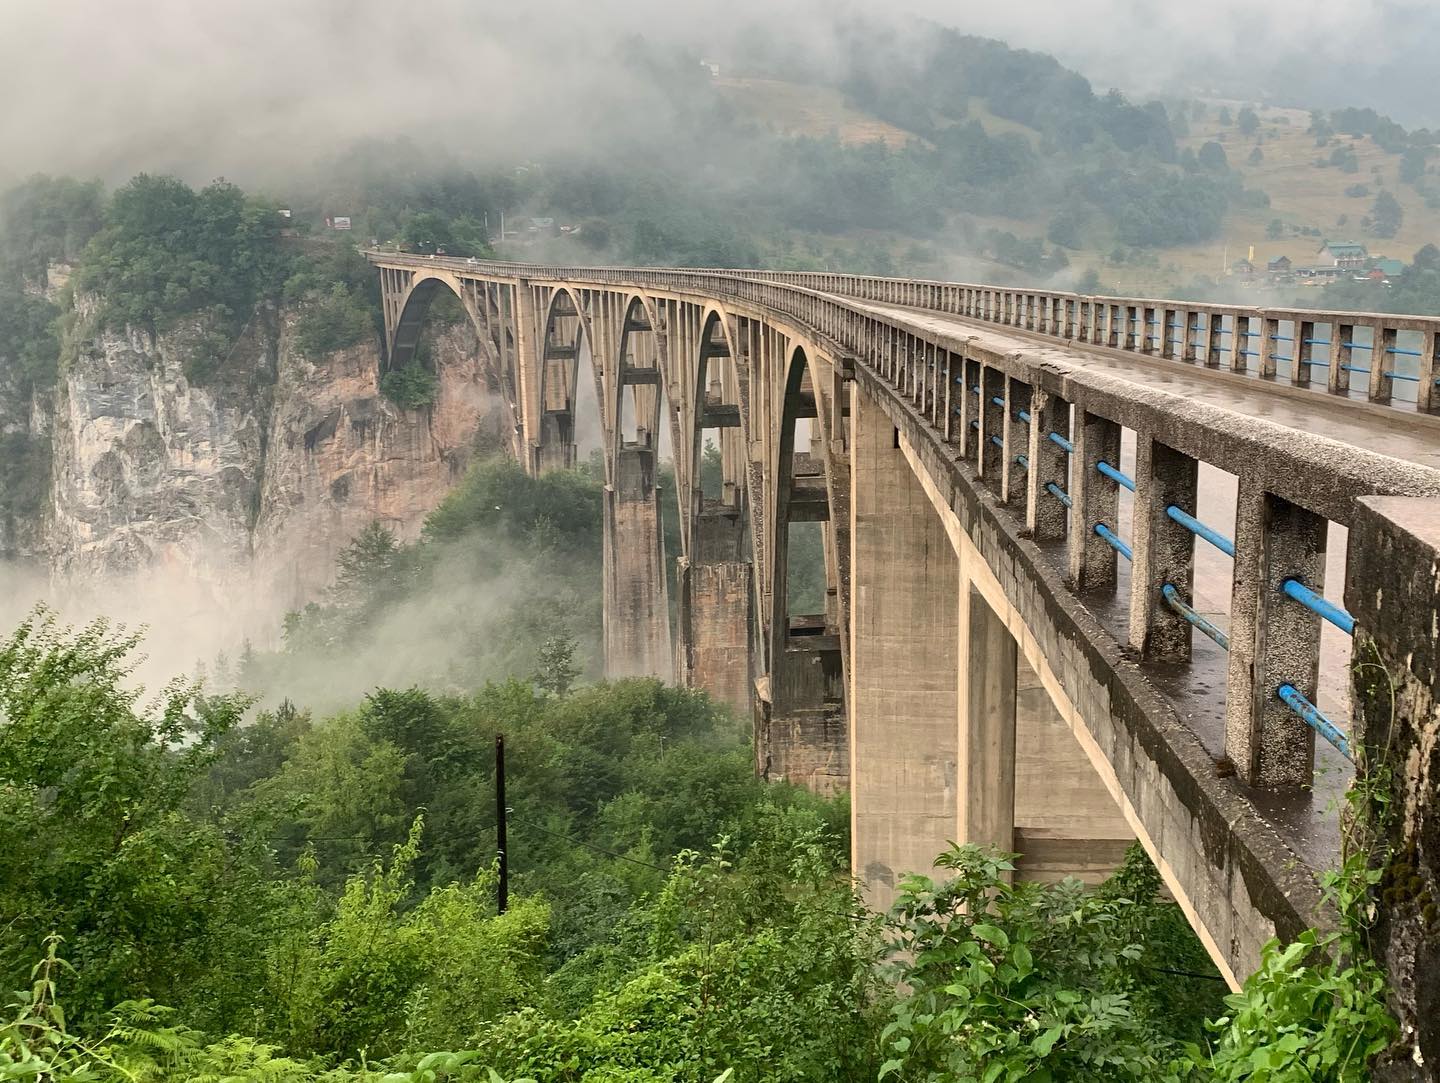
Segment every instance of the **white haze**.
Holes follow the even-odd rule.
[[[1440,124],[1440,103],[1428,85],[1440,44],[1440,10],[1427,0],[1214,0],[1201,9],[1164,0],[1018,0],[1002,5],[963,4],[948,0],[848,0],[844,3],[693,0],[554,0],[543,5],[500,5],[479,0],[432,0],[420,6],[380,0],[137,0],[55,0],[0,3],[0,184],[37,171],[80,173],[117,181],[139,170],[175,172],[200,182],[222,175],[245,182],[281,176],[358,140],[408,134],[436,140],[459,153],[509,159],[561,149],[625,158],[648,128],[664,130],[671,103],[627,63],[636,36],[668,50],[717,57],[738,70],[758,54],[797,71],[834,70],[836,25],[851,15],[888,20],[899,33],[927,39],[918,17],[1056,54],[1082,69],[1101,91],[1113,85],[1136,93],[1213,91],[1301,104],[1374,106],[1411,124]]]
[[[118,182],[139,171],[176,173],[195,183],[223,175],[247,185],[280,181],[361,140],[410,135],[476,160],[502,164],[555,152],[579,152],[621,168],[664,150],[645,138],[676,123],[672,103],[632,64],[629,38],[721,61],[732,72],[753,61],[836,76],[842,55],[835,26],[852,16],[885,20],[920,47],[928,40],[921,18],[1055,54],[1087,75],[1099,91],[1115,85],[1133,94],[1214,92],[1302,105],[1370,105],[1408,123],[1440,125],[1440,102],[1427,84],[1440,51],[1440,9],[1427,0],[1214,0],[1200,8],[1167,0],[1017,0],[1001,5],[932,0],[766,2],[762,0],[557,0],[541,5],[503,5],[477,0],[398,4],[390,0],[0,0],[0,188],[34,172],[73,173]],[[0,627],[11,627],[35,601],[47,597],[71,623],[106,614],[149,629],[145,677],[151,687],[224,651],[233,654],[250,618],[182,575],[154,575],[58,595],[44,578],[0,567]],[[427,671],[438,680],[483,649],[487,615],[508,612],[515,588],[462,580],[391,615],[394,648],[351,659],[343,670],[304,675],[305,697],[321,697]],[[455,625],[433,619],[464,605],[476,612],[467,637],[433,633]],[[988,268],[955,260],[954,277],[982,277]]]

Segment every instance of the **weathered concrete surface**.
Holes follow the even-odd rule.
[[[1112,874],[1136,836],[1029,661],[1021,655],[1018,659],[1015,751],[1014,848],[1021,855],[1017,865],[1017,879],[1056,882],[1070,875],[1092,885]]]
[[[896,443],[892,420],[867,396],[852,396],[852,472],[851,535],[853,544],[850,781],[852,804],[852,867],[871,907],[888,908],[900,878],[908,872],[926,873],[957,833],[961,723],[958,696],[961,681],[959,651],[960,592],[959,563],[942,524]]]
[[[655,475],[655,454],[649,447],[628,446],[621,449],[614,485],[606,488],[604,503],[605,666],[607,675],[618,678],[640,676],[673,679],[673,663],[658,488]]]
[[[1314,881],[1231,780],[1217,777],[1213,760],[1176,715],[1174,707],[1150,685],[1070,591],[1045,555],[1019,529],[973,472],[910,405],[889,395],[877,376],[859,370],[856,379],[864,393],[874,396],[899,430],[899,441],[981,591],[1009,628],[1101,780],[1232,985],[1254,968],[1264,942],[1272,936],[1292,937],[1312,923],[1319,898]]]
[[[1404,1028],[1400,1046],[1377,1073],[1378,1079],[1418,1083],[1435,1079],[1440,1068],[1440,701],[1440,643],[1435,624],[1440,608],[1440,501],[1371,497],[1361,501],[1350,535],[1352,569],[1344,600],[1357,622],[1352,688],[1360,771],[1388,782],[1376,790],[1389,800],[1370,809],[1388,828],[1382,837],[1369,840],[1374,860],[1384,862],[1372,945],[1388,974],[1390,1001]]]
[[[743,557],[746,526],[738,510],[721,506],[696,517],[691,559],[681,561],[678,571],[680,674],[686,686],[706,691],[714,699],[728,705],[742,718],[751,716],[754,685],[752,637],[753,619],[753,565]]]

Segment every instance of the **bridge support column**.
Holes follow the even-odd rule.
[[[613,488],[606,487],[604,506],[604,593],[605,669],[607,677],[653,676],[668,681],[674,678],[658,487],[655,483],[655,456],[650,448],[629,446],[620,449]]]
[[[679,659],[681,672],[687,687],[707,692],[715,700],[727,704],[743,718],[752,710],[753,676],[751,631],[753,590],[751,561],[743,559],[746,524],[738,510],[727,508],[722,511],[706,511],[694,523],[691,559],[679,568]]]
[[[1007,627],[976,588],[966,581],[960,588],[961,627],[960,664],[960,789],[957,820],[957,838],[962,842],[995,847],[1002,851],[1012,851],[1015,840],[1015,792],[1017,644]]]
[[[1017,665],[1015,723],[1013,849],[1019,852],[1017,879],[1028,881],[1055,882],[1071,876],[1093,885],[1113,874],[1136,836],[1030,662],[1022,654]]]
[[[898,446],[895,429],[883,410],[852,384],[852,627],[850,727],[853,872],[862,880],[869,905],[888,907],[899,879],[907,872],[927,872],[956,832],[958,738],[959,563],[948,534]]]
[[[1284,581],[1295,577],[1317,593],[1323,590],[1328,522],[1324,518],[1264,491],[1248,479],[1241,478],[1237,510],[1226,711],[1226,752],[1244,783],[1268,787],[1308,787],[1314,783],[1314,732],[1277,697],[1279,686],[1289,683],[1314,702],[1318,675],[1321,617],[1282,594]]]

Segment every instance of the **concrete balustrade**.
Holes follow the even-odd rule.
[[[535,301],[564,288],[582,309],[610,295],[661,297],[668,306],[718,306],[733,339],[745,452],[744,505],[753,539],[753,606],[735,596],[747,564],[727,540],[724,581],[711,591],[730,622],[713,658],[744,650],[735,615],[749,611],[757,710],[772,743],[771,773],[808,780],[819,789],[849,781],[855,809],[856,875],[880,891],[908,868],[919,868],[951,839],[1051,847],[1052,867],[1101,875],[1129,831],[1154,858],[1222,969],[1233,981],[1252,967],[1265,940],[1311,924],[1318,901],[1306,841],[1291,826],[1309,813],[1316,731],[1280,693],[1318,701],[1321,613],[1286,591],[1291,580],[1324,594],[1327,530],[1371,528],[1363,497],[1440,498],[1440,470],[1249,416],[1091,364],[1097,349],[1137,355],[1125,364],[1187,372],[1218,387],[1262,386],[1265,395],[1351,397],[1353,370],[1369,369],[1350,403],[1326,403],[1369,419],[1432,406],[1437,320],[1165,302],[833,275],[466,264],[378,254],[393,361],[425,281],[482,281],[516,347],[525,439],[540,444],[539,371],[524,371],[547,332]],[[1394,667],[1420,651],[1416,604],[1429,619],[1440,605],[1431,578],[1406,596],[1390,585],[1358,602],[1376,557],[1356,559],[1356,532],[1343,586],[1358,621],[1357,645],[1374,642]],[[826,522],[831,599],[822,626],[776,627],[787,619],[777,539],[793,509]],[[1197,544],[1233,552],[1227,658],[1196,633]],[[1233,541],[1203,522],[1200,479],[1208,467],[1235,477]],[[812,456],[792,471],[782,434],[799,407],[812,426]],[[1073,778],[1074,817],[1046,794],[1024,794],[1023,778]],[[1363,770],[1379,726],[1368,700],[1353,722]],[[668,394],[684,393],[684,360],[660,359]],[[1415,697],[1436,694],[1440,667],[1411,671]],[[1016,706],[1024,688],[1043,689],[1050,720]],[[1203,652],[1224,683],[1185,682]],[[1130,523],[1117,522],[1121,487],[1135,486]],[[1057,823],[1088,822],[1087,837],[1055,838]],[[806,385],[790,384],[792,354],[804,353]],[[1122,431],[1135,434],[1134,465],[1121,463]],[[1423,579],[1423,549],[1405,549],[1413,578]],[[1129,550],[1129,587],[1117,597],[1120,562]],[[1399,384],[1418,388],[1414,403],[1399,400]]]

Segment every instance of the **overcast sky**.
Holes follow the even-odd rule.
[[[1433,83],[1440,43],[1440,8],[1430,0],[1210,0],[1201,7],[1165,0],[1008,0],[1003,4],[934,0],[679,0],[553,0],[527,8],[481,0],[116,0],[0,0],[1,182],[39,170],[98,174],[112,180],[140,169],[242,177],[259,162],[305,160],[354,138],[430,128],[473,150],[496,143],[499,157],[605,140],[609,125],[633,125],[664,104],[616,62],[615,43],[628,33],[703,50],[758,19],[805,52],[824,52],[828,35],[812,31],[844,8],[893,20],[919,16],[1057,55],[1086,73],[1101,91],[1113,85],[1134,93],[1210,90],[1298,105],[1372,105],[1407,123],[1440,125],[1440,100]]]

